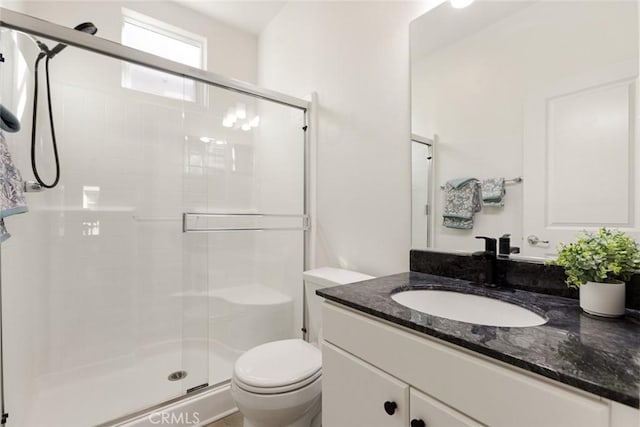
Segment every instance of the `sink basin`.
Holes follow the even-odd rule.
[[[492,298],[452,291],[432,290],[410,290],[393,294],[391,298],[400,304],[417,311],[431,315],[458,321],[489,326],[512,327],[525,327],[542,325],[547,322],[545,318],[523,307]]]

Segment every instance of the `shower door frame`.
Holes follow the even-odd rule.
[[[311,162],[310,157],[311,135],[310,124],[316,122],[312,115],[312,108],[316,103],[315,94],[311,94],[312,102],[268,89],[246,82],[182,64],[104,39],[8,9],[0,7],[0,28],[5,28],[42,37],[112,58],[125,61],[220,88],[251,96],[260,99],[302,110],[304,115],[302,127],[304,131],[303,148],[303,215],[304,219],[303,236],[303,271],[313,266],[311,244],[313,239],[310,213],[313,204],[309,196],[312,192],[310,177]],[[106,426],[116,425],[136,419],[152,411],[218,388],[222,384],[217,384],[193,391],[131,414],[127,414],[101,425]],[[2,359],[2,308],[0,299],[0,388],[2,389],[0,415],[4,414],[5,406],[4,383],[3,379],[4,367]],[[302,331],[306,330],[306,311],[303,294]],[[301,292],[303,287],[301,278]],[[0,279],[0,291],[2,285]]]
[[[175,75],[185,77],[214,86],[238,92],[299,109],[307,112],[311,106],[311,102],[306,100],[260,87],[253,84],[182,64],[104,39],[24,14],[0,7],[0,27],[26,32],[33,35],[47,38],[89,51]]]

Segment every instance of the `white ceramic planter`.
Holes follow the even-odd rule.
[[[589,282],[579,287],[580,295],[580,307],[586,312],[593,315],[607,317],[618,317],[624,315],[625,309],[625,283],[621,281],[616,281],[616,283],[607,283]]]

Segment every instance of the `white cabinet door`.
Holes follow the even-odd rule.
[[[483,425],[478,423],[462,414],[443,404],[414,389],[410,389],[410,427],[482,427]]]
[[[409,425],[409,387],[404,383],[325,342],[322,347],[323,357],[323,382],[322,423],[323,427],[405,427]]]
[[[637,138],[637,62],[616,64],[558,84],[554,87],[542,90],[528,100],[525,114],[524,151],[523,245],[522,253],[526,255],[554,255],[559,242],[572,242],[579,231],[596,229],[601,226],[620,228],[638,236],[640,217],[636,166],[638,161]]]

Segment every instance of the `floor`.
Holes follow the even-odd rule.
[[[242,418],[241,414],[237,413],[216,422],[208,425],[204,427],[242,427]]]

